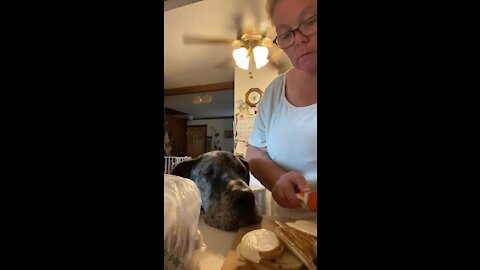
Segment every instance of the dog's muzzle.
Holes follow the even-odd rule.
[[[255,207],[255,196],[253,192],[249,189],[247,188],[243,188],[241,189],[233,190],[231,194],[233,203],[235,208],[242,209],[251,209]]]
[[[231,196],[232,207],[237,217],[239,218],[240,226],[248,225],[257,223],[261,221],[261,216],[259,213],[256,202],[256,198],[252,190],[242,181],[230,181],[231,187],[231,191],[229,195]]]

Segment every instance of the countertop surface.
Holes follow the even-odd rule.
[[[206,247],[205,251],[198,250],[194,252],[186,270],[217,270],[221,269],[228,252],[234,241],[237,231],[230,232],[219,230],[204,223],[202,215],[200,216],[199,223],[199,229]]]
[[[237,235],[238,231],[228,232],[214,228],[204,223],[202,215],[200,216],[199,225],[199,229],[206,247],[205,251],[198,250],[194,252],[190,261],[184,270],[220,270],[222,267],[229,251],[233,244]],[[274,218],[270,216],[262,215],[263,220],[273,220],[292,221],[289,219],[284,219]]]

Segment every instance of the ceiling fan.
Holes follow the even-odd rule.
[[[232,67],[235,63],[243,69],[248,70],[252,68],[260,68],[269,63],[275,67],[280,69],[280,64],[281,50],[275,45],[274,45],[270,36],[273,36],[273,30],[265,20],[263,23],[256,23],[259,21],[258,17],[246,11],[245,13],[234,16],[235,28],[238,29],[236,39],[220,38],[210,38],[203,36],[185,34],[183,37],[184,44],[197,44],[220,45],[228,45],[232,47],[232,55],[228,57],[223,61],[214,66],[221,69]]]

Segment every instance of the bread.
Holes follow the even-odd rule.
[[[278,269],[287,270],[300,270],[302,269],[302,265],[300,262],[300,266],[295,268],[289,268],[279,264],[275,265],[268,265],[263,262],[259,263],[257,263],[249,262],[254,269],[259,270],[274,270]]]
[[[263,229],[259,229],[251,231],[244,235],[236,249],[236,256],[239,261],[246,262],[254,268],[258,270],[276,269],[289,270],[302,270],[304,266],[310,270],[316,270],[316,238],[310,234],[293,228],[280,222],[276,221],[277,226],[274,231]]]
[[[316,238],[304,232],[297,230],[282,223],[277,221],[274,222],[279,226],[275,228],[275,232],[278,236],[284,243],[287,247],[297,258],[301,260],[304,265],[310,270],[316,270],[317,268],[316,263]]]
[[[287,270],[299,269],[302,267],[303,263],[294,255],[287,249],[286,248],[282,255],[278,257],[273,259],[267,260],[261,259],[260,263],[271,268],[272,269],[289,269]]]
[[[309,221],[303,220],[298,220],[294,222],[286,222],[285,224],[293,228],[308,234],[316,238],[317,236],[317,224]]]
[[[242,254],[240,248],[241,245],[239,245],[241,244],[237,245],[236,250],[236,257],[239,261],[244,262],[246,261],[246,259]]]
[[[272,260],[273,263],[274,261],[279,259],[286,253],[282,243],[279,247],[267,253],[262,252],[259,254],[261,258],[260,263],[268,260]],[[238,244],[236,250],[236,256],[239,261],[243,262],[248,261],[243,255],[241,251],[241,246],[243,245]],[[282,262],[286,260],[284,258]]]
[[[283,245],[278,238],[274,232],[266,229],[258,229],[249,232],[243,236],[241,241],[239,245],[240,252],[245,259],[259,264],[261,259],[269,259],[279,257],[283,253],[284,249]]]

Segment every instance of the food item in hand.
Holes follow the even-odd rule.
[[[304,206],[311,210],[312,212],[316,212],[317,210],[317,192],[302,192],[296,194],[298,199],[302,202]]]
[[[261,259],[269,259],[278,257],[282,254],[284,250],[284,246],[274,232],[266,229],[258,229],[249,232],[243,236],[241,241],[239,245],[239,249],[241,254],[245,259],[259,264]]]

